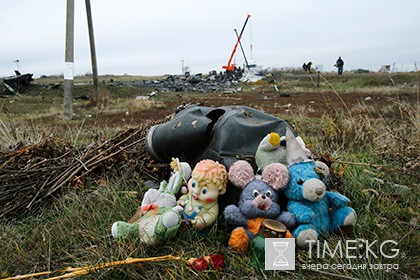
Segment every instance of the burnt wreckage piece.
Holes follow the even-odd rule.
[[[215,92],[219,92],[235,86],[240,83],[238,79],[229,79],[225,73],[218,73],[215,71],[211,71],[208,76],[200,73],[192,75],[188,74],[182,75],[170,75],[161,80],[146,80],[131,82],[122,82],[110,81],[110,85],[120,85],[143,86],[149,87],[160,92],[198,92],[202,93]]]
[[[3,78],[3,81],[7,90],[13,92],[13,91],[17,91],[17,92],[21,89],[29,85],[32,80],[33,82],[33,80],[32,76],[34,75],[29,73],[25,74],[21,74],[19,71],[15,70],[16,75]]]
[[[169,122],[153,126],[149,130],[146,137],[146,149],[152,158],[160,162],[170,162],[173,156],[193,166],[202,159],[211,159],[219,162],[228,168],[235,162],[240,159],[248,160],[256,170],[255,159],[255,154],[261,140],[270,132],[276,132],[284,136],[287,128],[291,128],[284,120],[247,106],[225,106],[215,108],[191,105],[177,113]],[[239,191],[235,188],[228,188],[228,194],[220,198],[221,207],[234,203],[239,196]]]

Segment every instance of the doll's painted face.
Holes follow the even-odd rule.
[[[188,190],[191,194],[194,200],[202,201],[203,202],[207,203],[211,203],[217,200],[219,195],[219,190],[217,186],[213,183],[207,182],[200,181],[202,182],[200,182],[193,178],[191,178],[188,183]]]

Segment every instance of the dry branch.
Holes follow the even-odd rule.
[[[97,265],[86,266],[77,268],[70,267],[58,270],[59,271],[48,271],[37,273],[24,275],[20,275],[8,278],[2,280],[22,279],[26,279],[41,276],[59,273],[66,273],[59,276],[48,278],[49,279],[66,279],[84,275],[86,275],[93,271],[104,268],[108,268],[116,266],[125,265],[144,263],[152,262],[175,261],[185,261],[181,257],[177,257],[172,255],[168,255],[164,256],[145,258],[128,258],[124,260],[104,263],[101,263]]]
[[[47,137],[37,143],[11,151],[0,151],[0,218],[13,216],[17,217],[35,210],[44,205],[64,187],[74,186],[76,182],[89,182],[97,178],[129,171],[136,172],[141,176],[153,176],[149,166],[152,161],[148,156],[145,150],[144,140],[149,127],[145,125],[135,129],[128,129],[105,141],[92,143],[83,149],[77,149],[68,142],[52,137]]]

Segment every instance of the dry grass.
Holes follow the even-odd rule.
[[[410,168],[418,168],[420,160],[420,120],[417,114],[418,110],[418,104],[410,104],[403,102],[397,102],[390,108],[378,108],[361,103],[357,106],[351,109],[351,115],[335,112],[323,117],[321,123],[325,144],[337,150],[348,149],[353,150],[353,149],[370,147],[372,150],[381,155],[386,159],[396,161],[402,166],[406,166]],[[392,116],[392,118],[384,116]]]
[[[32,144],[37,143],[44,137],[49,134],[47,131],[36,126],[33,126],[33,124],[29,123],[24,127],[10,122],[6,123],[0,120],[0,150],[14,149],[19,146],[24,146]]]

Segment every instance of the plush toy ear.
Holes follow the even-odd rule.
[[[276,190],[281,190],[286,188],[289,180],[289,173],[287,167],[280,163],[272,163],[268,165],[267,165],[263,171],[262,174],[262,180],[267,183],[271,186]]]
[[[238,187],[243,188],[250,182],[255,179],[254,178],[254,171],[252,167],[248,162],[243,160],[240,160],[231,165],[231,166],[228,173],[228,177],[229,179],[233,184],[234,185]]]
[[[290,165],[297,163],[303,162],[308,160],[308,157],[303,149],[296,139],[293,133],[290,128],[286,128],[286,151],[287,163]]]

